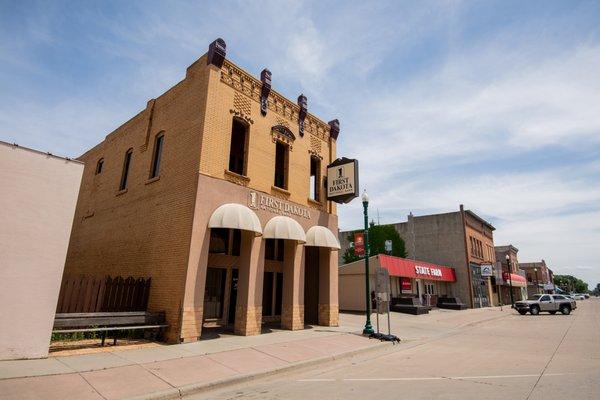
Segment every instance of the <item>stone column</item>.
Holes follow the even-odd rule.
[[[337,252],[331,250],[327,248],[319,248],[319,291],[318,322],[320,326],[338,326],[339,322],[338,289],[338,275]]]
[[[285,240],[284,245],[283,280],[283,290],[282,309],[281,324],[283,329],[298,330],[304,328],[304,246],[295,241]]]
[[[261,333],[262,312],[262,294],[264,270],[264,248],[261,237],[256,237],[254,232],[242,231],[239,265],[238,286],[234,330],[235,334],[247,336],[252,335],[256,335]]]

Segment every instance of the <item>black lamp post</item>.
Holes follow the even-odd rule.
[[[511,307],[512,308],[514,308],[514,303],[512,281],[512,275],[511,266],[510,257],[507,253],[506,258],[508,270],[509,280],[510,293]]]
[[[362,333],[365,335],[370,335],[374,333],[374,331],[370,321],[371,311],[370,285],[369,260],[370,251],[369,244],[369,239],[368,235],[369,231],[368,216],[368,208],[369,198],[365,190],[362,196],[362,200],[364,217],[364,223],[365,261],[365,271],[366,293],[366,323]]]

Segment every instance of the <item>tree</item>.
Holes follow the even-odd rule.
[[[369,239],[370,255],[386,254],[385,247],[385,240],[392,240],[392,249],[391,256],[406,257],[405,243],[396,230],[393,225],[371,225],[369,229]],[[356,261],[362,258],[354,254],[354,247],[349,247],[345,252],[343,256],[344,263],[348,263]],[[350,233],[347,241],[354,242],[354,232],[362,232],[357,230]]]
[[[554,275],[554,281],[555,285],[559,287],[563,290],[567,292],[584,293],[588,293],[588,284],[582,280],[578,278],[571,275]]]

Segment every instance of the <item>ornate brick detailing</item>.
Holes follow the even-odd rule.
[[[276,125],[271,128],[272,141],[275,142],[279,141],[288,145],[290,151],[292,151],[295,138],[294,134],[286,126],[280,125]]]
[[[275,186],[271,186],[271,194],[275,197],[285,200],[288,200],[291,194],[290,192],[284,189]]]
[[[278,125],[285,126],[283,127],[289,128],[290,126],[289,122],[282,118],[278,117],[276,119]]]
[[[330,126],[330,136],[335,140],[337,140],[340,130],[339,127],[339,121],[336,119],[335,119],[331,121],[327,124]]]
[[[304,329],[304,305],[284,305],[282,312],[281,321],[282,328],[291,330],[295,330]]]
[[[318,321],[320,326],[339,326],[339,309],[337,305],[323,304],[318,304]]]
[[[307,201],[308,206],[319,211],[324,211],[324,207],[322,203],[318,201],[308,198]]]
[[[238,93],[235,93],[233,102],[234,106],[235,109],[238,110],[247,115],[250,116],[251,112],[251,100],[248,98]]]
[[[235,184],[246,187],[249,183],[250,182],[250,178],[230,171],[228,170],[224,170],[224,176],[226,180]]]
[[[310,136],[310,146],[309,153],[318,157],[321,159],[323,158],[320,154],[322,150],[322,140],[314,136]]]
[[[262,93],[262,82],[244,71],[230,61],[226,59],[221,68],[221,81],[241,93],[256,101],[260,104]],[[287,120],[294,124],[298,123],[300,107],[271,89],[268,94],[267,101],[268,109],[283,117]],[[304,131],[316,136],[324,140],[328,140],[329,134],[330,126],[312,115],[307,113],[304,124]]]
[[[257,335],[261,333],[262,306],[236,306],[236,316],[234,326],[234,333],[238,335],[248,336],[253,335]]]

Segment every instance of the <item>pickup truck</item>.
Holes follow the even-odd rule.
[[[522,316],[529,312],[533,315],[537,315],[541,312],[548,312],[551,314],[555,314],[559,311],[564,315],[569,315],[571,311],[577,308],[576,301],[561,295],[543,294],[537,294],[524,301],[517,301],[515,304],[515,308]]]

